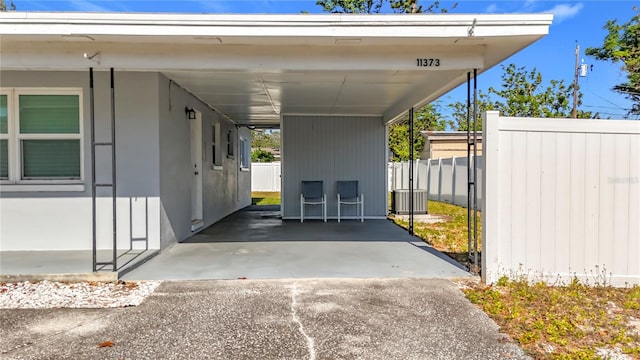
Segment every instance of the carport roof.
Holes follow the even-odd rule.
[[[475,68],[481,72],[499,63],[547,34],[552,20],[552,14],[454,14],[376,15],[333,14],[261,15],[89,13],[51,13],[1,12],[0,17],[0,70],[78,70],[115,68],[119,71],[159,71],[238,124],[278,125],[283,115],[375,115],[387,122],[395,120],[411,107],[417,107],[432,101],[465,81],[467,72]]]

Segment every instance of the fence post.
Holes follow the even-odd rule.
[[[472,180],[474,184],[473,189],[473,194],[468,195],[470,198],[471,196],[475,197],[478,189],[477,188],[477,183],[476,174],[472,172]],[[475,159],[473,154],[471,154],[470,157],[469,167],[474,168],[475,166]],[[477,210],[477,202],[475,205],[475,206]]]
[[[414,188],[416,189],[420,189],[420,182],[419,169],[420,159],[416,159],[415,161],[414,172],[415,172],[414,176],[415,180],[415,184]]]
[[[451,204],[455,204],[456,184],[456,156],[452,156],[452,167],[451,188]]]
[[[437,199],[438,201],[442,201],[441,197],[442,193],[442,157],[441,157],[439,158],[438,159],[438,194]]]
[[[428,199],[430,195],[431,179],[431,158],[427,159],[427,170],[426,174],[427,178],[427,188],[426,186],[427,194],[427,199]]]
[[[500,185],[498,179],[500,171],[500,164],[498,152],[498,144],[500,143],[499,112],[495,111],[488,111],[483,114],[483,161],[482,184],[483,188],[482,207],[483,211],[481,212],[482,220],[482,280],[486,283],[491,283],[496,282],[500,274],[499,266],[501,265],[501,261],[499,251],[501,241],[511,241],[511,239],[501,239],[499,229],[499,219],[500,205],[499,201],[500,193]]]

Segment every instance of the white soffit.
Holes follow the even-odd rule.
[[[547,34],[552,18],[551,14],[489,14],[357,15],[330,14],[316,15],[224,15],[93,13],[45,13],[1,12],[0,17],[0,70],[78,70],[115,68],[119,71],[159,71],[239,123],[254,124],[278,124],[282,114],[320,114],[377,115],[391,122],[412,106],[419,106],[435,99],[466,80],[466,73],[475,68],[484,71]],[[83,57],[84,53],[100,55],[92,61]]]

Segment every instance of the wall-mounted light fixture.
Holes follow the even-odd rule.
[[[187,120],[195,120],[196,118],[196,112],[193,108],[185,107],[185,112]]]
[[[83,57],[88,60],[92,61],[98,64],[100,64],[100,53],[99,51],[92,54],[86,53],[83,54]]]

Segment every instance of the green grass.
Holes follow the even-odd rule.
[[[281,202],[281,197],[280,199],[281,193],[279,192],[252,192],[252,205],[279,205]]]
[[[428,212],[432,215],[441,217],[444,221],[439,223],[429,224],[414,222],[414,229],[415,234],[438,250],[448,255],[457,261],[469,266],[468,251],[467,209],[462,207],[441,202],[433,201],[428,201]],[[481,216],[480,211],[477,212],[478,230],[478,248],[481,249],[481,235],[482,231]],[[393,221],[404,228],[408,228],[408,222],[398,217],[392,217]]]

